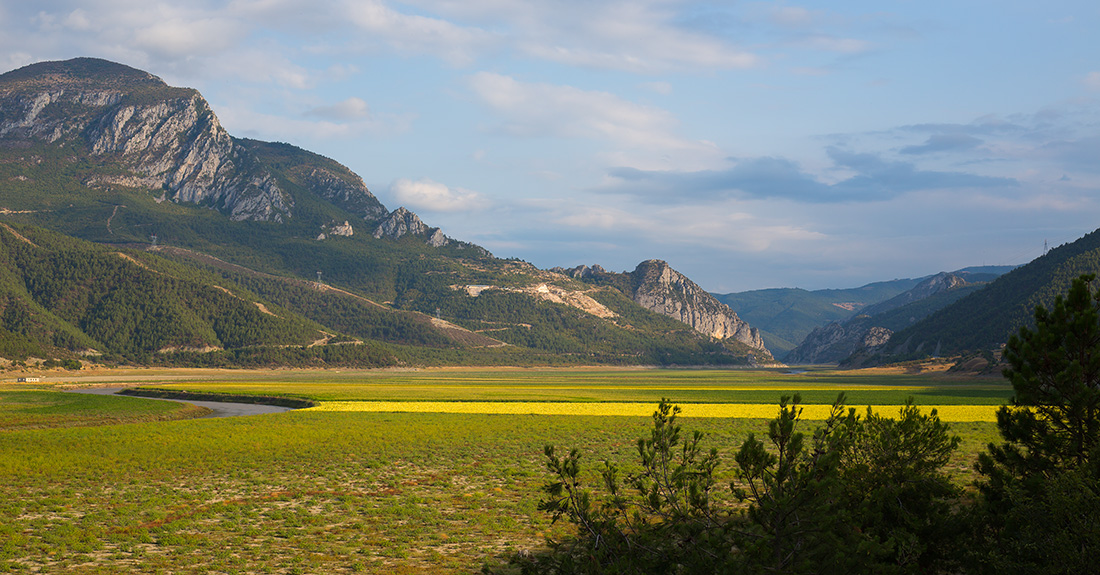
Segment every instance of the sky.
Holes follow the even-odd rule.
[[[499,257],[519,258],[542,268],[598,264],[612,271],[631,271],[642,260],[661,258],[709,291],[723,293],[778,287],[843,288],[976,266],[1022,264],[1100,227],[1100,5],[1094,0],[856,0],[769,2],[670,0],[188,0],[0,0],[0,72],[40,61],[86,56],[109,59],[153,73],[172,85],[198,88],[233,136],[287,142],[335,159],[358,173],[389,210],[405,206],[452,237],[482,245]]]

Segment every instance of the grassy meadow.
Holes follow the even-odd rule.
[[[828,404],[843,390],[852,406],[897,406],[912,396],[918,405],[989,409],[1010,398],[1011,389],[1002,379],[892,373],[816,371],[795,374],[773,371],[563,369],[444,369],[416,371],[151,371],[67,375],[33,386],[0,383],[0,573],[471,573],[516,551],[540,547],[546,536],[562,532],[535,508],[545,476],[541,453],[544,443],[580,448],[592,469],[606,457],[632,468],[636,437],[646,436],[657,400],[664,396],[685,407],[684,428],[705,431],[707,445],[719,448],[728,477],[734,452],[750,431],[762,432],[780,394],[800,393],[807,404]],[[58,385],[110,383],[231,394],[281,395],[318,400],[320,407],[281,414],[221,419],[171,419],[194,414],[178,404],[126,397],[77,395],[58,392]],[[956,421],[951,427],[964,441],[950,470],[961,484],[971,481],[974,455],[997,434],[989,421]],[[764,417],[690,417],[692,405],[737,408],[771,404]],[[519,404],[553,406],[563,414],[485,413],[490,408]],[[415,407],[458,405],[472,412],[414,411]],[[391,406],[391,411],[350,410],[367,405]]]

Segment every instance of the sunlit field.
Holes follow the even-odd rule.
[[[541,457],[544,443],[580,448],[591,468],[606,458],[631,468],[636,439],[646,434],[656,402],[664,396],[684,406],[684,428],[706,432],[706,443],[723,453],[722,476],[729,477],[734,452],[749,432],[763,432],[781,394],[801,393],[810,419],[844,391],[853,407],[891,413],[909,397],[922,406],[937,406],[964,443],[949,470],[962,485],[971,481],[974,455],[997,436],[992,422],[951,420],[948,409],[990,412],[1012,394],[1002,379],[827,372],[614,370],[448,370],[398,372],[218,372],[188,371],[109,374],[65,383],[148,382],[150,387],[236,394],[279,395],[317,400],[319,407],[280,414],[225,419],[161,420],[179,416],[187,408],[165,402],[119,397],[97,397],[87,403],[56,390],[57,380],[36,387],[0,384],[0,572],[55,573],[471,573],[523,549],[539,548],[546,536],[564,529],[536,510],[540,485],[547,479]],[[520,404],[525,411],[499,413]]]
[[[601,402],[657,403],[663,397],[678,403],[775,403],[781,394],[799,393],[805,403],[831,404],[842,390],[852,405],[901,405],[911,396],[918,405],[1002,405],[1011,394],[1010,387],[1000,378],[951,377],[942,375],[910,375],[894,373],[815,371],[788,373],[784,370],[698,370],[524,369],[446,369],[417,371],[267,372],[258,380],[251,372],[223,373],[211,382],[192,377],[191,381],[156,383],[157,388],[237,394],[278,395],[326,401],[438,401]]]

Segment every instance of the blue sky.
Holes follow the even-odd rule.
[[[261,0],[162,2],[151,0],[0,0],[0,70],[83,55],[106,58],[155,73],[170,84],[200,89],[224,125],[235,136],[288,142],[334,158],[357,172],[390,210],[404,205],[452,237],[481,244],[498,256],[521,258],[541,267],[599,264],[619,272],[650,258],[662,258],[710,291],[722,293],[772,287],[838,288],[977,265],[1021,264],[1041,255],[1044,241],[1055,247],[1100,227],[1100,5],[1093,0],[1036,2],[1011,0],[775,2],[532,0]]]

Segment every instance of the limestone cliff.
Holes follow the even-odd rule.
[[[361,177],[339,162],[286,143],[266,142],[248,139],[236,139],[236,143],[246,149],[268,166],[278,166],[281,173],[288,181],[359,217],[373,226],[389,212],[366,186]]]
[[[153,75],[102,60],[84,58],[60,62],[46,62],[32,65],[0,76],[0,140],[82,147],[91,157],[115,167],[84,182],[91,187],[121,186],[159,190],[171,201],[202,204],[221,210],[234,220],[282,221],[292,215],[293,199],[281,189],[272,173],[256,163],[247,151],[236,145],[201,95],[196,90],[172,88]]]
[[[634,282],[633,300],[643,307],[687,324],[699,332],[721,340],[733,339],[758,350],[767,352],[759,332],[740,319],[733,310],[661,260],[648,260],[639,264],[631,274]]]

